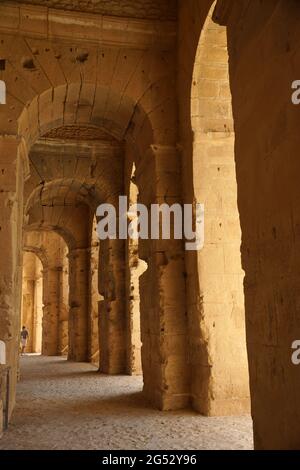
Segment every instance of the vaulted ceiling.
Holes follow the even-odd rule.
[[[169,20],[174,20],[177,15],[177,0],[16,0],[20,3],[39,5],[47,7],[75,11],[80,11],[99,14],[126,17],[154,19]]]

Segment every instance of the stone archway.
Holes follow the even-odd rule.
[[[190,318],[190,347],[194,371],[191,387],[194,407],[202,413],[210,415],[229,414],[242,414],[249,410],[249,384],[246,345],[243,283],[244,275],[241,265],[241,233],[237,200],[237,188],[234,149],[234,128],[229,80],[228,60],[226,28],[215,24],[211,17],[215,7],[214,3],[203,26],[196,55],[192,82],[191,103],[191,118],[193,138],[192,150],[193,194],[194,201],[205,204],[205,241],[203,249],[195,254],[186,254],[190,258],[195,256],[194,265],[195,269],[191,276],[196,275],[197,279],[191,285],[198,285],[198,294],[189,290]]]
[[[179,150],[177,146],[176,57],[176,29],[174,24],[167,24],[160,32],[152,22],[150,30],[137,29],[127,22],[130,35],[125,41],[111,24],[116,36],[112,41],[103,24],[99,25],[102,33],[95,42],[87,43],[83,61],[79,50],[82,46],[80,38],[86,33],[89,38],[90,18],[83,14],[77,38],[67,30],[57,29],[51,38],[44,32],[33,38],[21,25],[17,41],[13,42],[11,36],[6,35],[0,46],[7,56],[8,65],[3,74],[7,84],[8,107],[0,110],[0,116],[7,111],[0,131],[15,137],[3,138],[3,150],[9,155],[15,176],[10,189],[16,196],[13,210],[16,222],[18,237],[17,244],[14,228],[10,226],[8,236],[12,241],[11,252],[14,261],[20,253],[23,205],[23,179],[28,176],[28,164],[40,175],[40,188],[36,189],[38,178],[31,179],[26,197],[33,193],[34,202],[30,213],[32,228],[54,229],[63,234],[62,220],[67,223],[68,219],[57,215],[57,205],[66,200],[65,183],[72,185],[68,178],[63,182],[52,175],[53,185],[47,179],[41,165],[32,165],[39,159],[30,158],[42,139],[60,138],[77,129],[88,129],[87,134],[110,136],[119,142],[124,142],[125,166],[130,162],[136,163],[136,177],[140,201],[148,205],[163,202],[182,202],[181,169]],[[186,287],[183,243],[173,240],[167,242],[163,240],[146,241],[140,245],[140,258],[149,265],[140,285],[143,337],[144,392],[157,407],[164,409],[178,409],[190,403],[189,370],[187,366],[188,348],[185,293]],[[102,277],[101,291],[106,299],[104,305],[102,331],[107,340],[103,355],[104,371],[114,374],[125,370],[124,357],[125,346],[123,329],[124,317],[124,242],[112,241],[104,246],[106,271]],[[83,250],[87,247],[76,245],[73,257],[79,267],[85,264]],[[59,25],[59,13],[44,18],[49,28]],[[104,192],[106,201],[115,203],[117,193]],[[13,261],[8,274],[10,277],[20,263]],[[73,309],[78,308],[78,300],[74,292]],[[83,359],[86,350],[84,346],[78,357]],[[82,181],[83,191],[92,189]],[[11,73],[10,60],[13,64],[15,72]],[[13,17],[19,10],[10,10]],[[17,280],[13,289],[19,289]],[[28,55],[24,58],[24,46]],[[17,298],[15,308],[19,311]],[[35,17],[34,9],[29,13]],[[77,191],[78,198],[83,195]]]
[[[25,233],[24,248],[24,257],[29,254],[35,255],[40,259],[42,268],[39,273],[39,277],[36,276],[36,268],[32,274],[32,268],[23,272],[23,296],[28,291],[28,302],[33,305],[35,310],[39,307],[42,311],[39,316],[36,310],[31,317],[30,337],[35,341],[36,336],[40,336],[39,341],[40,348],[32,348],[34,352],[40,352],[44,355],[50,356],[61,355],[66,355],[68,350],[69,296],[68,268],[66,264],[67,254],[67,245],[63,237],[53,230],[48,230],[36,229],[32,226],[27,228]],[[24,285],[28,277],[30,281],[34,281],[30,293]],[[23,318],[26,318],[25,313],[24,304],[23,307]]]
[[[22,302],[21,325],[25,326],[29,334],[28,341],[25,352],[28,353],[41,353],[42,349],[42,329],[43,307],[43,281],[42,277],[43,267],[46,265],[42,263],[38,250],[32,250],[28,248],[24,250],[23,261],[22,292]]]
[[[168,70],[163,73],[160,65],[158,74],[164,78],[155,79],[153,87],[148,82],[139,103],[130,97],[120,96],[113,90],[97,86],[95,97],[105,95],[109,101],[98,100],[90,101],[88,97],[93,95],[86,90],[96,90],[89,82],[80,88],[80,94],[84,88],[87,93],[83,105],[75,92],[76,99],[65,105],[69,98],[71,90],[78,89],[76,82],[50,90],[32,101],[31,105],[25,110],[20,119],[20,129],[30,147],[40,133],[49,138],[54,130],[56,138],[63,126],[86,126],[87,122],[78,118],[81,105],[88,111],[88,115],[92,117],[89,125],[98,126],[100,130],[112,135],[117,140],[126,139],[125,159],[133,157],[137,168],[137,178],[140,190],[140,199],[149,203],[162,201],[168,191],[169,180],[173,182],[170,202],[181,199],[181,187],[179,173],[179,155],[176,146],[176,126],[174,94],[174,79],[166,87]],[[144,304],[144,317],[145,325],[150,324],[149,312],[158,312],[151,320],[151,331],[145,326],[144,363],[148,370],[146,374],[149,378],[145,382],[145,394],[160,408],[179,408],[185,405],[189,400],[187,388],[185,360],[186,360],[186,340],[181,331],[176,331],[177,338],[181,345],[178,361],[174,356],[173,349],[169,343],[174,340],[173,322],[164,318],[164,295],[168,300],[172,295],[174,282],[180,291],[179,305],[171,308],[181,317],[181,325],[185,320],[185,291],[182,244],[177,243],[163,244],[148,242],[144,244],[142,259],[152,267],[148,274],[158,284],[154,287],[161,293],[157,299],[149,290],[151,283],[145,280],[141,287],[143,299],[152,298],[154,303],[149,310],[149,304]],[[103,350],[101,371],[118,374],[125,370],[126,365],[123,359],[127,344],[123,341],[122,304],[118,301],[125,293],[122,279],[124,275],[124,245],[122,241],[112,241],[108,244],[101,244],[108,254],[98,264],[107,266],[107,273],[100,277],[100,292],[107,300],[100,305],[105,309],[99,313],[104,322],[99,326],[106,344]],[[153,342],[157,329],[163,333],[160,347],[156,348]],[[115,119],[111,114],[108,103],[120,100],[120,104],[116,109],[113,105]],[[116,193],[111,196],[107,190],[104,200],[116,204]],[[156,392],[152,393],[151,375],[159,379],[155,386]],[[162,383],[171,383],[176,375],[176,385],[162,387]],[[153,360],[148,360],[149,354],[153,354]],[[161,373],[154,372],[156,368],[161,369]],[[168,179],[162,179],[165,171]],[[149,170],[145,180],[145,169]],[[170,61],[170,67],[174,66],[174,62]],[[129,147],[131,156],[127,157]],[[163,320],[164,328],[159,325]],[[117,314],[119,322],[115,320]]]

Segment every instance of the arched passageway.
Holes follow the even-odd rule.
[[[222,370],[219,351],[227,347],[230,328],[239,328],[240,313],[239,294],[234,291],[232,277],[242,276],[240,272],[221,273],[218,265],[217,277],[228,274],[227,297],[213,305],[209,297],[209,282],[200,277],[208,268],[212,251],[196,257],[196,270],[191,276],[187,269],[189,259],[184,249],[184,242],[171,235],[171,240],[153,239],[126,240],[120,237],[100,241],[99,248],[95,236],[95,214],[100,203],[112,204],[118,213],[120,194],[127,196],[129,203],[156,204],[183,204],[181,148],[178,144],[176,78],[177,57],[176,22],[165,22],[162,31],[157,31],[152,20],[147,18],[150,33],[128,24],[132,34],[125,50],[122,38],[106,39],[105,27],[95,43],[87,41],[85,51],[69,32],[57,30],[53,38],[42,35],[32,40],[23,30],[18,41],[19,51],[13,58],[9,52],[10,38],[5,36],[3,46],[8,58],[4,73],[8,92],[9,122],[3,131],[18,138],[5,138],[1,142],[17,163],[12,189],[18,202],[14,209],[18,237],[10,226],[8,236],[14,241],[10,246],[12,261],[21,255],[21,249],[36,252],[37,246],[48,261],[44,271],[44,300],[42,353],[49,356],[67,353],[68,361],[97,363],[99,372],[110,375],[143,373],[143,395],[154,406],[162,410],[176,410],[192,406],[206,415],[245,411],[234,383],[231,346],[226,349],[229,375]],[[200,293],[194,306],[187,280],[190,276]],[[59,262],[51,247],[55,240],[63,245]],[[226,326],[227,342],[213,332],[220,331],[223,320],[229,322]],[[45,18],[49,27],[62,21],[59,14]],[[193,183],[196,199],[203,196],[195,185],[198,169],[187,184]],[[87,16],[82,16],[80,24],[87,35],[90,27]],[[21,85],[16,89],[11,71],[12,62]],[[20,286],[19,277],[15,275],[13,289],[19,296]],[[223,245],[216,243],[213,248],[218,253],[229,242],[227,238]],[[29,59],[23,60],[24,43],[28,49]],[[222,322],[218,318],[217,308],[224,310]],[[14,348],[10,364],[18,363]],[[199,165],[208,166],[200,154]],[[200,87],[197,101],[203,105]],[[201,307],[201,291],[206,293]],[[158,220],[158,230],[162,229],[162,220]],[[222,213],[225,226],[229,219]],[[230,403],[234,396],[237,408]],[[223,386],[225,375],[229,383]],[[13,328],[6,324],[8,333]]]
[[[53,356],[58,355],[67,355],[68,350],[69,308],[69,290],[67,254],[68,248],[62,237],[52,231],[27,231],[24,239],[23,274],[23,291],[22,322],[29,332],[29,340],[25,352],[39,352],[45,355]],[[39,347],[32,347],[32,342],[38,337]],[[30,282],[28,287],[28,277]]]
[[[26,352],[33,353],[41,353],[42,349],[42,329],[43,307],[43,283],[42,276],[43,266],[41,261],[35,253],[29,251],[24,253],[23,260],[22,301],[21,324],[25,327],[29,333],[29,338],[26,347]]]
[[[192,174],[192,186],[186,181],[186,197],[193,203],[204,203],[205,223],[204,246],[201,251],[186,253],[190,281],[188,285],[189,328],[189,339],[194,369],[191,386],[194,406],[202,413],[210,415],[230,414],[242,414],[250,411],[248,366],[246,347],[244,295],[243,288],[244,272],[241,265],[241,232],[237,200],[237,187],[234,148],[235,142],[228,63],[227,36],[226,28],[215,23],[212,18],[216,3],[214,1],[202,29],[196,54],[191,87],[191,128],[193,137],[191,170]]]
[[[55,2],[54,8],[45,7],[40,0],[0,3],[0,80],[1,86],[0,113],[0,247],[4,255],[0,269],[0,339],[4,344],[10,376],[9,419],[15,406],[19,358],[19,339],[23,296],[23,319],[38,336],[41,293],[37,256],[43,266],[43,314],[41,339],[32,335],[27,348],[41,350],[45,357],[34,363],[41,378],[40,364],[48,364],[50,376],[53,365],[51,356],[68,355],[62,365],[72,373],[85,362],[95,363],[93,380],[104,380],[104,376],[143,375],[143,386],[140,377],[127,378],[143,388],[143,405],[174,413],[186,408],[208,416],[247,413],[251,402],[256,448],[299,448],[299,376],[290,359],[291,345],[299,331],[298,310],[299,259],[298,240],[298,113],[291,101],[291,87],[298,64],[298,8],[295,3],[282,0],[259,1],[195,0],[174,1],[140,0],[124,2]],[[203,203],[205,207],[205,242],[200,252],[186,251],[183,238],[127,240],[121,237],[97,241],[95,214],[100,203],[112,204],[118,214],[120,194],[126,196],[130,203],[178,205]],[[0,411],[5,400],[0,396]]]
[[[16,172],[17,222],[19,241],[10,247],[14,256],[37,245],[37,237],[42,240],[42,252],[48,257],[43,279],[48,279],[49,289],[44,284],[44,306],[42,351],[44,355],[66,354],[70,362],[94,362],[105,375],[143,374],[143,395],[154,406],[162,410],[177,410],[192,406],[204,414],[240,413],[245,409],[238,399],[232,373],[226,375],[229,383],[223,388],[221,375],[226,376],[220,364],[220,352],[214,353],[217,344],[222,351],[229,341],[220,344],[211,328],[218,332],[208,311],[210,307],[216,311],[218,301],[211,307],[207,287],[200,275],[210,264],[211,253],[196,256],[196,271],[190,277],[205,293],[203,323],[199,294],[194,305],[189,290],[188,256],[184,249],[184,242],[171,235],[171,240],[159,239],[125,240],[121,237],[97,241],[95,237],[95,214],[100,203],[112,204],[118,213],[120,195],[126,195],[129,203],[156,204],[183,204],[181,168],[182,164],[177,132],[176,68],[177,64],[175,24],[167,22],[163,34],[151,29],[153,48],[149,47],[149,36],[132,29],[133,40],[139,40],[124,52],[121,39],[103,44],[88,44],[84,55],[78,44],[72,47],[73,35],[61,42],[60,31],[55,40],[45,36],[34,40],[20,38],[30,49],[30,62],[17,55],[13,60],[18,74],[22,77],[22,86],[13,92],[12,77],[5,68],[10,110],[10,134],[18,133],[20,140],[4,140],[19,165]],[[228,308],[233,312],[230,325],[226,325],[228,335],[231,326],[238,328],[239,305],[230,280],[228,286],[229,308],[223,298],[224,319],[228,318]],[[59,264],[49,251],[52,236],[65,246]],[[195,198],[202,197],[195,186],[197,170],[188,184],[195,187]],[[229,346],[226,355],[230,366],[232,350]],[[26,66],[29,62],[34,65],[30,77]],[[26,238],[21,246],[21,230]],[[15,291],[21,289],[16,278]],[[234,396],[236,408],[229,403]],[[158,230],[162,229],[162,220],[158,221]],[[32,236],[36,237],[32,244],[27,241]],[[200,155],[200,165],[207,166]],[[86,30],[85,17],[81,27]],[[207,373],[212,361],[215,366]],[[23,64],[21,72],[17,63]],[[52,24],[52,16],[46,20]]]

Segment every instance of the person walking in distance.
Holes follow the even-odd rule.
[[[29,335],[29,333],[25,326],[22,327],[21,336],[21,355],[24,355],[28,339]]]

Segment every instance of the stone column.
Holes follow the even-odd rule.
[[[123,240],[106,240],[101,242],[100,257],[99,264],[100,268],[99,283],[99,291],[105,300],[99,302],[99,340],[101,352],[100,359],[100,371],[107,374],[121,374],[126,373],[126,321],[125,310],[126,306],[125,289],[125,244]]]
[[[29,331],[29,337],[26,348],[26,352],[30,353],[34,352],[34,348],[35,326],[35,281],[36,280],[24,275],[22,285],[22,324],[26,326]]]
[[[99,346],[99,340],[98,315],[99,317],[98,308],[99,302],[102,298],[99,294],[98,288],[99,254],[99,241],[93,241],[90,251],[90,268],[89,287],[90,291],[89,300],[90,303],[89,308],[89,362],[99,366],[99,359],[100,355]]]
[[[142,375],[141,352],[141,339],[140,316],[140,301],[139,278],[147,270],[147,263],[144,261],[139,259],[138,252],[138,241],[129,239],[127,242],[126,259],[126,279],[127,313],[126,317],[127,323],[126,329],[127,333],[127,344],[126,348],[127,352],[127,373],[130,375]]]
[[[43,270],[43,277],[44,281],[43,288],[43,304],[42,339],[42,354],[48,356],[54,356],[59,354],[59,309],[60,287],[60,283],[61,267],[48,267]]]
[[[147,398],[158,408],[164,410],[178,409],[186,406],[189,401],[189,368],[187,350],[187,326],[185,292],[185,269],[183,245],[183,240],[174,240],[141,240],[139,248],[140,257],[148,263],[148,269],[140,278],[142,353],[142,361],[144,380],[144,392]],[[137,179],[140,192],[140,201],[150,207],[151,203],[156,204],[166,203],[170,206],[175,203],[181,203],[181,182],[179,157],[176,147],[153,146],[148,152],[142,165],[137,170]]]
[[[69,299],[68,292],[69,294],[68,284],[69,280],[68,275],[68,271],[64,265],[64,260],[62,260],[62,264],[63,264],[62,268],[60,272],[59,282],[60,286],[59,307],[59,355],[67,355],[68,349],[68,328],[69,306]]]
[[[35,292],[34,311],[33,334],[33,352],[37,353],[41,353],[42,335],[42,321],[43,299],[43,278],[40,276],[35,279]]]
[[[69,344],[68,359],[73,361],[80,362],[88,361],[88,321],[89,299],[89,250],[85,248],[76,248],[69,251],[69,284],[70,288],[69,299],[69,305],[70,309],[69,314]]]
[[[20,334],[21,291],[22,281],[22,256],[21,233],[23,217],[23,198],[24,170],[22,154],[18,139],[14,136],[8,136],[0,135],[0,248],[1,252],[0,277],[0,339],[6,343],[7,365],[11,367],[10,388],[10,414],[14,407],[15,401],[16,380],[17,380]]]

